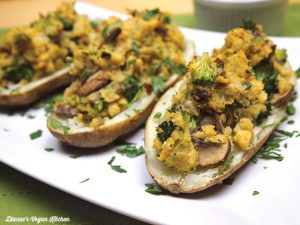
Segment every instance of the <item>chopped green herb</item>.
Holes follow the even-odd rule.
[[[22,64],[16,64],[12,66],[4,69],[3,74],[3,79],[11,81],[15,83],[19,83],[20,81],[24,79],[25,80],[31,81],[33,77],[34,72],[32,68],[26,65]]]
[[[221,172],[221,174],[223,173],[227,170],[228,170],[231,165],[233,161],[234,157],[235,156],[232,155],[228,156],[228,157],[224,163],[220,166],[218,170],[220,174]]]
[[[269,167],[265,166],[264,165],[263,169],[267,169]]]
[[[136,113],[140,113],[142,111],[139,109],[134,109],[132,110]]]
[[[30,114],[26,116],[28,117],[26,118],[30,119],[34,119],[35,117],[35,116]]]
[[[133,60],[128,61],[127,66],[128,64],[128,67],[132,65],[136,64],[136,60],[135,59]]]
[[[162,143],[164,142],[170,137],[174,130],[176,126],[172,121],[165,121],[161,123],[157,128],[157,137],[161,142]]]
[[[79,182],[82,183],[89,181],[89,178],[86,178],[86,179]]]
[[[251,20],[243,20],[243,24],[242,28],[253,31],[257,30],[256,29],[256,23],[255,23]]]
[[[165,88],[165,84],[163,79],[160,77],[156,76],[152,76],[152,82],[153,90],[155,94],[159,94],[163,92],[164,92]]]
[[[287,122],[289,125],[292,125],[296,122],[294,120],[290,120]]]
[[[53,117],[50,121],[50,126],[55,129],[59,129],[63,130],[64,134],[68,134],[68,132],[70,129],[69,127],[64,125],[58,120],[54,118]]]
[[[288,143],[285,143],[284,146],[284,148],[287,148],[288,147]]]
[[[42,133],[42,130],[38,130],[30,134],[30,139],[33,140],[38,138],[41,137]]]
[[[158,195],[164,195],[165,193],[158,187],[154,184],[150,183],[146,183],[145,185],[147,188],[145,191],[151,194]]]
[[[45,151],[50,152],[54,151],[54,149],[52,148],[45,148]]]
[[[161,112],[157,112],[154,116],[154,118],[160,118],[162,114]]]
[[[295,72],[297,76],[297,78],[300,78],[300,66]]]
[[[77,154],[72,154],[74,155],[70,155],[69,157],[75,159],[80,157],[81,156],[83,155]]]
[[[293,104],[289,104],[287,108],[287,111],[286,111],[288,115],[294,115],[296,113],[296,109],[294,105]]]
[[[145,10],[142,14],[143,19],[148,21],[149,20],[156,16],[156,15],[160,13],[160,11],[157,7],[156,9],[150,10]]]
[[[90,25],[94,30],[97,30],[99,26],[99,25],[96,21],[92,21],[91,20]]]
[[[141,83],[131,76],[127,76],[123,84],[121,84],[121,89],[123,90],[125,97],[127,100],[127,101],[132,103],[138,100],[141,96],[143,92],[143,86]]]
[[[222,184],[228,185],[232,185],[234,181],[234,178],[228,178],[224,180],[223,180]]]
[[[130,144],[134,144],[133,143],[122,140],[118,140],[114,141],[114,144],[118,146]]]
[[[116,22],[109,24],[102,32],[102,37],[107,37],[113,29],[121,27],[122,23],[121,21],[116,21]]]
[[[139,54],[140,56],[140,51],[138,45],[134,42],[132,42],[132,46],[131,44],[132,49],[138,57]]]
[[[117,152],[130,158],[134,158],[145,153],[144,147],[142,146],[141,146],[137,148],[135,144],[131,143],[129,144],[127,144],[117,148]]]
[[[259,194],[261,193],[257,191],[253,191],[252,195],[254,196]]]
[[[170,24],[171,22],[171,18],[168,16],[164,16],[163,22],[167,24]]]
[[[117,172],[122,173],[126,173],[128,172],[119,165],[112,165],[112,164],[114,161],[116,157],[114,156],[113,156],[108,163],[109,166],[110,164],[111,169],[112,169]]]

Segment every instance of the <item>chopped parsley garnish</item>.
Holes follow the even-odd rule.
[[[55,129],[59,129],[63,130],[64,134],[68,134],[68,132],[70,129],[70,127],[64,125],[58,120],[54,118],[53,117],[50,121],[50,126]]]
[[[69,157],[75,159],[81,157],[79,156],[83,156],[80,154],[72,154],[74,155],[70,155]]]
[[[227,170],[228,170],[231,165],[233,161],[234,157],[233,155],[230,155],[226,160],[219,168],[218,170],[220,174],[221,173],[222,174],[223,173]]]
[[[297,76],[297,78],[300,78],[300,66],[295,72]]]
[[[25,80],[31,81],[34,73],[32,68],[24,64],[16,64],[12,66],[4,69],[3,74],[3,79],[11,81],[15,83],[17,83],[24,79]]]
[[[254,196],[259,194],[261,193],[257,191],[253,191],[252,195]]]
[[[89,178],[86,178],[86,179],[79,182],[82,183],[89,181]]]
[[[122,140],[118,140],[114,141],[114,144],[118,146],[124,145],[133,144],[133,143]]]
[[[224,180],[223,179],[222,184],[227,185],[232,185],[234,181],[234,178],[228,178]]]
[[[253,31],[257,30],[256,29],[256,23],[255,23],[251,20],[243,20],[243,24],[242,28]]]
[[[142,17],[143,19],[148,21],[149,20],[156,16],[156,15],[160,13],[160,11],[157,7],[156,9],[150,10],[146,10],[142,13]]]
[[[143,146],[137,147],[136,144],[132,143],[131,143],[124,145],[117,148],[117,152],[121,154],[130,158],[134,158],[145,153],[144,147]]]
[[[109,24],[102,32],[102,37],[107,37],[113,29],[121,27],[122,23],[121,21],[116,21],[116,22]]]
[[[116,157],[114,156],[113,156],[108,163],[109,166],[110,164],[111,169],[112,169],[117,172],[120,173],[126,173],[128,172],[119,165],[112,165],[112,164],[114,161]]]
[[[127,76],[123,84],[121,84],[121,89],[123,90],[125,97],[126,98],[128,102],[134,102],[138,100],[141,95],[143,91],[143,85],[141,85],[139,81],[138,81],[134,78],[131,76]]]
[[[289,104],[287,108],[286,113],[289,115],[295,115],[296,111],[296,109],[294,105],[293,104]]]
[[[161,142],[162,143],[164,142],[170,137],[174,130],[176,126],[172,121],[165,121],[161,123],[157,128],[157,137]]]
[[[45,151],[50,152],[54,151],[54,149],[52,148],[45,148]]]
[[[157,112],[154,116],[154,118],[160,118],[162,114],[161,112]]]
[[[30,139],[33,140],[38,138],[42,136],[42,130],[38,130],[30,134]]]
[[[257,162],[258,158],[269,160],[273,159],[279,161],[281,161],[285,158],[280,154],[281,150],[280,148],[282,142],[289,138],[296,137],[300,136],[299,135],[299,131],[293,131],[291,132],[278,129],[276,129],[272,135],[259,151],[254,158],[253,161],[255,163]],[[284,144],[283,146],[286,148],[288,146]]]
[[[152,76],[152,82],[153,90],[155,94],[159,94],[163,92],[164,92],[165,88],[166,88],[165,85],[164,80],[160,77],[156,76]]]
[[[162,62],[157,65],[153,67],[152,72],[153,74],[157,74],[160,69],[164,67],[167,67],[173,70],[176,74],[181,75],[187,70],[186,66],[182,64],[178,64],[174,62],[168,57],[166,57]]]
[[[26,118],[30,119],[34,119],[35,117],[35,116],[30,114],[26,116],[28,117]]]
[[[296,122],[294,120],[290,120],[287,122],[289,125],[292,125]]]
[[[138,45],[134,42],[132,42],[132,46],[131,44],[132,49],[138,57],[139,54],[140,56],[140,51]]]
[[[145,185],[147,188],[145,191],[151,194],[158,195],[164,195],[165,193],[158,187],[154,184],[150,183],[146,183]]]

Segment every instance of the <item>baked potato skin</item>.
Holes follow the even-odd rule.
[[[224,180],[229,177],[250,160],[260,149],[268,139],[272,133],[276,128],[276,126],[270,127],[267,128],[262,137],[260,137],[256,143],[247,151],[236,165],[232,166],[222,174],[219,174],[214,178],[210,180],[203,185],[197,183],[191,188],[187,188],[184,184],[177,182],[171,182],[162,176],[157,176],[153,170],[153,166],[150,162],[150,151],[153,151],[152,147],[152,143],[149,143],[148,136],[149,138],[149,133],[154,125],[152,122],[155,114],[159,109],[168,96],[173,95],[177,90],[175,85],[175,87],[166,92],[157,103],[148,120],[146,124],[145,133],[145,159],[147,168],[150,175],[160,187],[167,190],[171,193],[175,194],[184,193],[193,193],[201,191],[206,189],[216,184],[220,184]],[[274,123],[281,121],[285,116],[288,103],[296,85],[297,79],[296,75],[294,72],[291,80],[292,88],[286,91],[283,95],[279,102],[277,102],[276,116],[276,120]],[[292,71],[290,64],[286,62],[285,66]],[[164,173],[164,171],[160,171],[161,173],[160,175]]]
[[[155,102],[150,103],[144,110],[125,120],[123,120],[115,124],[108,126],[103,126],[93,131],[89,132],[84,132],[69,134],[65,134],[60,130],[55,129],[51,127],[50,122],[54,115],[51,115],[48,119],[47,126],[51,133],[59,140],[67,145],[85,148],[94,148],[103,146],[109,144],[115,140],[119,137],[124,135],[136,129],[143,124],[148,117],[152,110],[154,106]]]
[[[19,107],[28,105],[36,101],[42,97],[61,87],[65,86],[71,82],[73,78],[67,73],[66,73],[62,75],[43,83],[27,91],[23,92],[18,92],[10,94],[0,94],[0,106],[9,107]]]

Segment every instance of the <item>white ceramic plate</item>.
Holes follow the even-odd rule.
[[[16,114],[11,116],[0,113],[0,161],[50,185],[91,202],[115,211],[150,223],[161,224],[178,224],[223,225],[286,224],[293,225],[300,224],[300,217],[297,206],[300,199],[300,145],[299,138],[289,140],[288,147],[282,151],[284,158],[283,162],[259,160],[257,164],[249,163],[236,174],[234,182],[231,186],[219,185],[201,193],[175,196],[169,195],[156,196],[145,192],[145,183],[153,183],[146,169],[143,155],[133,159],[127,158],[117,153],[113,144],[98,150],[82,150],[64,146],[57,141],[47,130],[45,112],[41,110],[31,110],[26,113],[37,117],[32,119]],[[186,36],[195,41],[198,55],[205,51],[210,51],[215,47],[220,47],[223,43],[224,34],[188,29],[182,29]],[[272,38],[278,46],[287,48],[290,61],[294,69],[299,68],[300,44],[300,38]],[[114,13],[103,9],[83,3],[76,3],[78,11],[94,17],[106,17]],[[143,146],[143,128],[122,139],[125,139]],[[117,156],[114,164],[120,165],[128,171],[122,174],[113,171],[107,163],[113,156]],[[282,129],[293,130],[300,130],[300,120],[299,113],[290,119],[296,120],[295,125],[285,125]],[[43,131],[42,137],[34,140],[30,140],[29,134],[39,129]],[[80,153],[80,158],[74,159],[69,156]],[[44,148],[54,148],[54,152],[46,152]],[[260,195],[252,196],[253,190],[259,191]],[[300,106],[300,102],[298,100],[295,105]],[[87,182],[79,183],[88,178]]]

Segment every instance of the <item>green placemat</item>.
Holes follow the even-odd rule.
[[[12,224],[10,225],[19,224],[38,224],[38,217],[40,221],[44,218],[55,220],[55,217],[62,217],[71,221],[69,222],[57,222],[53,223],[49,222],[40,222],[39,224],[46,225],[44,224],[89,225],[96,225],[111,224],[124,225],[129,224],[138,225],[143,223],[133,219],[111,211],[95,205],[63,192],[42,183],[13,169],[0,162],[0,224]],[[28,220],[24,222],[4,222],[11,217]]]
[[[287,9],[287,10],[283,23],[282,29],[280,33],[281,36],[299,37],[300,35],[300,4],[290,4]],[[179,15],[175,15],[172,17],[172,21],[176,24],[180,26],[190,27],[191,28],[195,28],[196,26],[196,19],[194,15],[195,14],[181,14]]]

